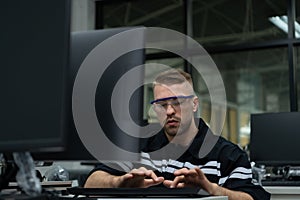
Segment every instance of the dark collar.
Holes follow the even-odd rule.
[[[187,151],[188,151],[193,155],[197,155],[199,154],[199,150],[207,133],[210,130],[204,121],[200,118],[201,119],[195,119],[195,123],[198,124],[198,128],[199,130],[192,142],[192,143],[188,149]],[[152,152],[162,148],[163,147],[169,143],[168,139],[165,134],[163,128],[160,132],[153,136],[147,139],[142,148],[144,152]]]
[[[219,136],[215,135],[203,120],[200,118],[198,122],[199,123],[198,128],[199,130],[193,141],[188,150],[192,156],[198,159],[200,158],[200,159],[205,157],[210,153],[217,143],[219,139]]]

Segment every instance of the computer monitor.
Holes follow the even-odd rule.
[[[97,67],[105,69],[97,85],[97,89],[94,98],[95,106],[98,122],[103,131],[112,143],[125,150],[131,152],[138,153],[140,141],[138,137],[132,136],[127,133],[117,124],[112,112],[112,95],[118,81],[128,72],[136,67],[144,64],[145,60],[145,49],[137,49],[121,55],[108,66],[104,66],[101,61],[107,59],[102,55],[98,55],[95,61],[99,63]],[[71,47],[69,77],[70,75],[69,87],[71,92],[68,96],[68,101],[72,103],[72,94],[74,91],[74,82],[78,75],[79,71],[82,67],[83,62],[87,62],[88,56],[99,45],[105,40],[122,32],[138,27],[124,27],[122,28],[114,28],[99,30],[95,30],[76,32],[71,33]],[[67,145],[65,151],[56,153],[37,153],[33,154],[34,160],[53,161],[86,161],[92,163],[100,161],[89,150],[86,145],[79,136],[78,129],[75,125],[74,118],[74,111],[69,103],[68,105],[68,114]],[[127,104],[123,96],[119,96],[114,105],[119,105],[124,109],[117,112],[125,112],[127,108],[134,123],[138,126],[144,126],[143,115],[143,93],[144,73],[143,66],[134,71],[134,78],[125,84],[121,85],[121,89],[124,93],[130,93],[132,84],[137,85],[141,85],[141,87],[135,89],[130,98],[130,105]],[[114,161],[126,159],[126,155],[119,154],[117,155],[108,148],[101,156],[101,162],[110,161]],[[137,38],[133,36],[128,43],[143,45],[144,41],[143,36]],[[133,161],[139,161],[139,155],[129,158]],[[113,54],[115,49],[106,50]],[[103,145],[102,141],[98,141],[99,145]],[[129,44],[128,48],[131,48]]]
[[[300,165],[299,143],[300,139],[300,112],[283,112],[279,113],[274,113],[252,114],[251,117],[251,124],[250,147],[250,159],[256,163],[265,165],[274,166]]]
[[[0,50],[1,62],[0,83],[1,99],[0,97],[1,115],[0,152],[8,154],[12,152],[25,151],[35,152],[40,151],[61,151],[65,145],[65,109],[68,103],[66,100],[66,95],[67,73],[69,58],[70,14],[70,0],[57,0],[49,1],[31,0],[29,1],[4,1],[0,2],[1,24]]]

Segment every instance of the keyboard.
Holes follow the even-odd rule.
[[[67,188],[67,191],[69,194],[79,196],[79,195],[90,196],[100,196],[121,197],[208,197],[209,195],[205,190],[197,188],[172,188],[160,187],[138,188],[89,188],[77,187],[73,187],[71,188]]]
[[[296,181],[290,180],[262,180],[262,185],[265,186],[300,186],[300,180],[294,180]]]

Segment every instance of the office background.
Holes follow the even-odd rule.
[[[72,0],[72,16],[71,31],[77,31],[127,26],[163,27],[175,30],[191,36],[205,48],[216,64],[222,76],[225,86],[227,98],[227,112],[225,124],[222,135],[232,141],[244,147],[249,143],[250,129],[250,114],[255,113],[299,111],[300,78],[299,73],[300,68],[298,59],[299,55],[300,33],[300,25],[295,22],[300,22],[300,2],[295,0],[247,0],[243,1],[237,0],[154,0],[149,1],[143,0],[104,0],[100,1],[88,0]],[[146,62],[155,62],[165,64],[172,67],[185,69],[194,75],[195,71],[182,59],[167,52],[147,51]],[[196,91],[200,99],[199,115],[205,119],[210,119],[210,101],[208,91],[201,78],[195,78]],[[151,96],[151,87],[145,87],[145,111]],[[146,69],[146,77],[154,72]],[[145,120],[149,120],[149,116],[146,112],[144,116]]]

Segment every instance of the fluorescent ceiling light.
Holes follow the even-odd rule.
[[[276,26],[285,32],[288,33],[288,19],[286,15],[281,16],[269,17],[269,21],[273,23]],[[295,36],[296,38],[300,38],[300,24],[296,21],[294,22],[295,28]]]

